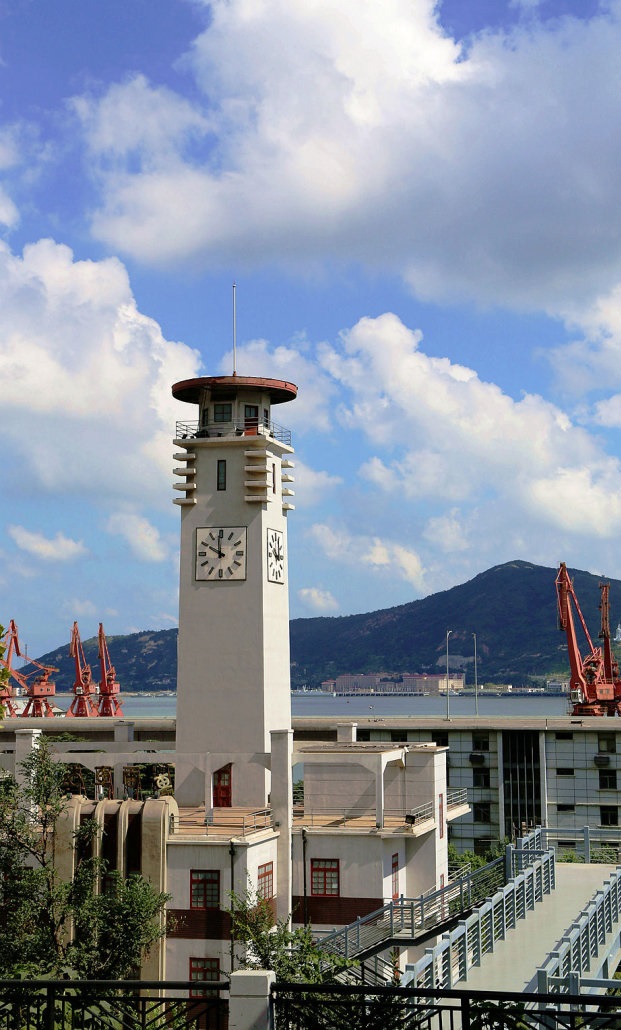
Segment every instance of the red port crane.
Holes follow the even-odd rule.
[[[13,699],[13,688],[10,671],[11,667],[11,655],[10,650],[13,645],[13,638],[11,628],[3,635],[3,642],[5,650],[0,660],[0,668],[6,671],[0,682],[0,705],[5,714],[11,717],[16,717],[18,712]]]
[[[78,622],[74,621],[72,630],[69,653],[74,659],[76,672],[73,688],[74,697],[70,707],[66,713],[66,717],[96,717],[99,713],[97,706],[91,695],[94,693],[94,685],[92,681],[92,672],[91,667],[86,661],[78,627]]]
[[[116,674],[115,669],[110,660],[107,643],[102,624],[100,622],[98,635],[101,676],[99,684],[99,692],[100,696],[98,712],[100,716],[123,716],[122,708],[117,698],[121,687],[116,680]]]
[[[618,665],[612,651],[610,638],[609,583],[599,583],[601,598],[600,604],[601,622],[599,637],[604,642],[601,647],[593,644],[576,596],[574,588],[565,563],[561,563],[556,581],[559,623],[559,628],[566,633],[570,666],[570,696],[573,716],[614,716],[621,713],[621,688]],[[583,630],[589,650],[585,657],[581,655],[578,645],[572,606],[575,610]]]
[[[24,691],[28,698],[27,703],[21,713],[21,717],[54,717],[54,712],[49,703],[48,698],[55,694],[55,683],[50,680],[50,675],[59,670],[53,667],[46,666],[35,659],[31,659],[21,651],[18,634],[18,628],[12,619],[5,637],[6,652],[0,661],[2,666],[8,670],[10,676]],[[35,667],[27,676],[22,672],[15,669],[12,664],[14,656],[22,657]],[[15,717],[19,714],[13,702],[13,696],[11,691],[11,697],[3,698],[3,702],[8,709],[8,714]]]

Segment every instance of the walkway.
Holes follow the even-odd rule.
[[[493,954],[485,955],[482,965],[468,970],[467,989],[477,990],[529,992],[537,990],[536,970],[542,966],[562,936],[604,882],[617,867],[609,865],[556,863],[556,889],[537,905],[517,927],[509,931],[505,940],[498,943]]]

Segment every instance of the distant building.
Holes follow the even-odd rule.
[[[406,673],[390,675],[380,672],[372,674],[343,674],[333,679],[322,682],[321,686],[323,691],[339,694],[371,694],[375,693],[388,694],[432,694],[445,693],[447,688],[446,674],[416,674]],[[465,685],[465,676],[461,673],[450,673],[448,682],[450,691],[455,692],[463,690]]]

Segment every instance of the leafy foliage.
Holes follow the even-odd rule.
[[[336,974],[354,964],[338,955],[323,950],[314,942],[311,927],[302,927],[290,930],[288,919],[276,920],[269,902],[253,891],[248,890],[242,894],[232,892],[230,913],[232,922],[232,934],[236,943],[243,946],[244,953],[240,960],[241,969],[271,969],[275,972],[277,980],[300,983],[327,983],[335,979]]]
[[[0,781],[0,976],[62,976],[70,974],[93,979],[122,979],[131,975],[141,958],[164,933],[162,915],[168,895],[157,893],[142,876],[134,875],[125,880],[116,872],[108,873],[104,864],[93,852],[99,828],[93,819],[87,820],[76,833],[76,866],[72,881],[63,880],[58,872],[56,859],[57,825],[69,800],[64,792],[65,766],[53,761],[50,744],[43,739],[22,765],[19,781],[10,776]]]

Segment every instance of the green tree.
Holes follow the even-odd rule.
[[[277,980],[300,983],[328,983],[334,980],[337,974],[355,964],[340,956],[322,949],[313,939],[311,926],[301,927],[291,930],[288,919],[276,920],[269,902],[253,891],[248,890],[242,894],[232,892],[230,913],[232,925],[232,935],[236,943],[243,946],[244,951],[239,961],[239,967],[247,969],[271,969],[275,972]]]
[[[142,959],[165,932],[163,914],[168,895],[156,892],[140,874],[124,879],[116,871],[109,872],[103,862],[92,854],[99,829],[93,819],[87,820],[76,834],[75,844],[77,861],[73,878],[69,883],[58,875],[56,859],[56,828],[69,799],[63,790],[67,767],[53,761],[50,744],[43,738],[22,765],[19,780],[8,775],[0,781],[0,977],[73,975],[83,978],[121,979],[131,976]]]

